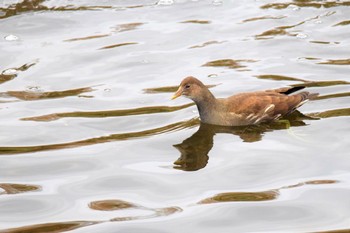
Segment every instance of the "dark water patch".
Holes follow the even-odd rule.
[[[165,93],[173,93],[177,91],[178,87],[179,86],[165,86],[167,87],[163,87],[149,88],[143,89],[144,93],[150,94]],[[216,85],[206,85],[207,88],[212,88],[218,86]]]
[[[128,8],[130,9],[134,8],[138,8],[156,5],[154,4],[137,5],[123,6],[109,6],[105,5],[83,6],[78,6],[70,5],[51,7],[45,6],[44,4],[47,0],[23,0],[16,3],[10,5],[6,8],[0,6],[0,12],[3,12],[0,15],[0,19],[6,18],[17,15],[23,13],[29,12],[44,11],[82,11],[101,10],[105,9],[124,10]]]
[[[263,32],[263,33],[256,35],[255,36],[256,39],[271,39],[275,37],[276,36],[281,36],[285,35],[290,36],[296,36],[299,34],[297,33],[291,33],[286,29],[290,29],[305,23],[307,21],[302,21],[302,22],[295,24],[296,25],[282,26],[276,27],[272,29]]]
[[[309,57],[300,57],[301,59],[312,60],[321,60],[321,58]]]
[[[127,6],[124,8],[132,9],[137,8],[141,8],[147,6],[147,5],[133,5],[131,6]],[[152,5],[148,5],[149,6],[157,5],[155,4],[150,4]]]
[[[28,70],[28,69],[36,64],[37,63],[28,63],[19,67],[7,69],[2,71],[0,75],[0,84],[10,81],[17,77],[18,74],[16,73],[19,71],[24,71]],[[12,70],[13,72],[12,71],[9,75],[8,73],[7,70]]]
[[[325,87],[339,85],[349,85],[350,83],[350,82],[339,80],[335,80],[333,81],[310,81],[299,84],[293,84],[290,86],[296,86],[313,87]]]
[[[46,1],[44,0],[24,0],[20,2],[17,2],[19,3],[9,5],[7,8],[0,8],[0,12],[4,13],[1,16],[0,14],[0,19],[6,18],[9,17],[16,15],[20,13],[34,11],[47,10],[47,7],[46,7],[40,4]]]
[[[178,87],[179,86],[165,86],[167,87],[163,87],[149,88],[143,89],[144,93],[150,94],[161,93],[172,93],[177,91]]]
[[[271,29],[264,32],[260,34],[256,35],[255,36],[256,39],[271,39],[275,36],[288,35],[293,35],[291,34],[284,29],[278,28],[273,28],[275,29]]]
[[[108,9],[112,9],[115,7],[109,6],[102,6],[104,5],[98,6],[100,5],[92,6],[79,6],[68,5],[64,6],[54,7],[48,8],[48,10],[53,11],[80,11],[95,10]]]
[[[100,223],[102,222],[98,221],[70,221],[68,222],[47,223],[41,224],[33,225],[14,228],[2,230],[0,230],[0,233],[57,233],[69,231],[76,229],[93,225]]]
[[[325,95],[319,96],[315,98],[316,100],[329,99],[344,97],[348,97],[350,96],[350,92],[343,92],[345,93],[340,93]]]
[[[157,217],[158,216],[167,216],[180,212],[184,211],[179,207],[173,206],[172,207],[168,207],[164,208],[155,209]]]
[[[171,215],[183,211],[180,207],[168,207],[164,208],[154,209],[150,209],[148,210],[153,210],[154,212],[153,214],[142,216],[137,216],[119,217],[110,219],[111,222],[130,221],[134,220],[149,219],[158,217],[162,217]]]
[[[71,221],[67,222],[47,223],[33,225],[7,229],[1,230],[0,229],[0,233],[57,233],[71,231],[79,228],[86,227],[102,223],[109,222],[117,222],[137,220],[168,216],[183,211],[180,207],[168,207],[164,208],[153,209],[149,208],[144,208],[155,212],[149,215],[141,216],[135,216],[119,217],[113,218],[107,221]]]
[[[336,59],[334,60],[330,59],[330,60],[322,62],[316,63],[319,64],[334,65],[350,65],[350,59]]]
[[[101,111],[81,112],[72,112],[56,113],[45,115],[33,117],[23,118],[20,120],[43,121],[50,121],[57,120],[61,118],[72,117],[97,118],[115,117],[135,115],[152,114],[159,113],[172,112],[187,108],[195,104],[193,103],[183,105],[177,106],[160,106],[144,107],[132,109],[116,110]]]
[[[326,231],[314,231],[317,233],[348,233],[350,232],[350,228],[348,229],[337,229]]]
[[[25,153],[44,151],[65,149],[69,148],[73,148],[104,143],[117,141],[121,141],[142,138],[148,137],[165,133],[167,133],[193,127],[193,126],[198,125],[198,119],[192,119],[187,121],[183,121],[157,128],[142,131],[117,134],[113,134],[106,136],[91,138],[83,140],[64,143],[33,146],[24,146],[4,147],[0,147],[0,155],[20,154]]]
[[[106,46],[99,48],[100,50],[107,49],[115,48],[124,46],[138,44],[137,42],[127,42],[125,43],[114,44],[112,45]]]
[[[350,108],[346,108],[342,109],[338,109],[330,110],[322,112],[310,113],[306,115],[312,117],[317,118],[324,118],[337,117],[346,116],[350,116]]]
[[[115,29],[116,32],[121,32],[133,30],[137,29],[138,27],[144,24],[145,23],[138,22],[134,22],[136,23],[132,23],[122,24],[118,25]]]
[[[0,19],[6,18],[17,15],[22,13],[40,11],[70,11],[89,10],[110,9],[114,7],[110,6],[80,6],[76,7],[71,5],[56,7],[48,7],[42,4],[47,0],[23,0],[23,1],[13,4],[10,5],[6,8],[0,8],[0,12],[4,13],[0,16]]]
[[[346,20],[341,22],[340,22],[332,26],[343,26],[350,25],[350,20]]]
[[[311,181],[306,181],[305,184],[312,185],[327,184],[332,184],[340,182],[336,180],[313,180]]]
[[[186,23],[199,24],[210,24],[211,22],[207,20],[188,20],[180,22],[182,23]]]
[[[220,193],[213,196],[200,201],[196,204],[209,204],[225,202],[250,202],[265,201],[269,201],[277,199],[280,194],[279,190],[283,189],[287,189],[300,187],[306,185],[316,185],[329,184],[333,184],[339,182],[336,180],[311,180],[313,181],[308,181],[299,183],[292,185],[284,186],[280,188],[267,191],[257,192],[232,192]]]
[[[261,6],[262,9],[267,9],[271,8],[276,9],[284,9],[290,6],[304,7],[308,7],[321,8],[321,7],[328,8],[342,6],[350,6],[350,2],[348,1],[323,1],[303,0],[294,0],[293,2],[279,3],[271,3]]]
[[[266,75],[256,75],[255,77],[259,78],[260,79],[265,79],[281,81],[296,81],[307,82],[306,80],[298,78],[288,76],[276,75],[268,74]]]
[[[189,49],[200,48],[201,48],[211,45],[215,44],[219,44],[224,43],[224,41],[218,42],[220,41],[209,41],[207,42],[206,42],[200,45],[197,45],[189,47]]]
[[[274,28],[263,32],[263,33],[256,35],[255,36],[256,39],[271,39],[275,37],[276,36],[282,36],[284,35],[296,37],[304,38],[306,37],[299,37],[303,34],[299,34],[298,32],[290,32],[286,29],[291,29],[306,23],[310,21],[319,19],[320,17],[329,16],[335,14],[335,11],[330,11],[325,14],[316,16],[311,18],[309,18],[298,23],[292,25],[280,26]]]
[[[118,217],[110,219],[109,221],[114,222],[120,222],[129,221],[138,220],[150,218],[151,217],[147,216],[129,216],[127,217]],[[153,214],[152,216],[151,218],[153,218]]]
[[[23,91],[8,91],[4,93],[0,93],[0,96],[5,96],[5,95],[17,98],[22,100],[29,101],[45,99],[63,98],[71,96],[77,96],[83,93],[90,92],[95,90],[89,87],[88,87],[86,88],[81,88],[69,90],[60,91],[44,92]]]
[[[268,201],[276,199],[279,195],[279,191],[266,191],[262,192],[233,192],[221,193],[209,198],[202,200],[196,204],[210,204],[224,202],[251,202],[264,201]]]
[[[340,44],[340,42],[335,42],[321,41],[309,41],[310,43],[323,44]]]
[[[245,65],[241,63],[250,63],[257,62],[257,60],[247,59],[240,59],[236,60],[230,59],[222,59],[220,60],[216,60],[208,62],[201,66],[218,67],[226,67],[232,69],[244,68],[248,66]]]
[[[4,74],[0,74],[0,84],[13,80],[16,76],[17,78],[17,74],[7,74],[9,75]]]
[[[114,199],[112,200],[104,200],[91,202],[89,205],[90,208],[95,210],[104,211],[111,211],[125,209],[132,208],[136,208],[137,206],[135,204],[121,200]]]
[[[275,28],[268,30],[260,34],[256,35],[255,36],[256,39],[271,39],[275,37],[276,36],[286,35],[291,36],[296,36],[299,34],[297,33],[291,33],[286,30],[289,29],[297,27],[312,19],[308,19],[300,22],[296,24],[284,26],[275,27]]]
[[[111,35],[109,34],[103,34],[99,35],[95,35],[83,37],[77,38],[75,38],[64,40],[66,42],[71,42],[75,41],[88,40],[100,38],[107,37]]]
[[[286,16],[273,16],[267,15],[269,16],[256,17],[247,19],[242,21],[242,23],[250,22],[255,21],[270,19],[279,19],[286,18]]]
[[[311,180],[313,181],[308,181],[299,183],[292,185],[284,186],[279,189],[279,190],[282,189],[287,189],[300,187],[306,185],[315,185],[328,184],[332,184],[340,182],[336,180]]]
[[[41,190],[41,186],[33,185],[22,184],[4,183],[0,183],[0,188],[4,190],[4,192],[1,192],[0,190],[0,195],[3,194],[15,194],[27,192],[36,191]]]

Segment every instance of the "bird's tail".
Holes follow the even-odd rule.
[[[320,93],[312,93],[306,92],[302,92],[297,94],[302,97],[302,101],[308,100],[312,100],[316,98],[319,94]]]

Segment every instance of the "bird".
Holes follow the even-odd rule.
[[[190,76],[183,79],[177,91],[176,91],[171,99],[175,99],[181,96],[191,99],[197,106],[201,122],[208,124],[224,126],[239,126],[254,125],[276,121],[282,117],[291,113],[308,101],[318,96],[318,93],[311,93],[304,91],[291,95],[289,95],[306,87],[303,86],[288,87],[261,91],[239,93],[226,98],[216,98],[202,82],[193,76]]]

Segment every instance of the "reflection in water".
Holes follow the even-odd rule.
[[[323,41],[309,41],[310,43],[323,44],[338,44],[341,42],[337,42]]]
[[[350,92],[343,92],[345,93],[340,93],[325,95],[320,96],[316,97],[317,100],[324,99],[331,99],[335,98],[344,97],[350,96]]]
[[[267,15],[269,16],[264,16],[251,18],[243,20],[242,23],[250,22],[255,21],[261,20],[272,19],[281,19],[287,17],[285,16],[273,16]]]
[[[5,70],[0,73],[0,84],[2,84],[8,81],[12,80],[17,77],[17,72],[20,71],[24,71],[28,70],[28,69],[36,64],[37,63],[28,63],[16,68],[11,68],[11,70],[13,70],[14,71],[10,73],[6,72],[6,71],[10,70],[9,69]]]
[[[308,116],[313,117],[326,118],[342,116],[350,116],[350,108],[346,108],[342,109],[338,109],[330,110],[322,112],[312,113],[308,114]]]
[[[164,208],[154,209],[149,208],[140,206],[139,209],[149,210],[155,212],[153,213],[148,215],[140,216],[134,216],[122,217],[118,217],[110,219],[111,222],[115,222],[126,221],[146,219],[161,217],[167,216],[184,211],[179,207],[168,207]]]
[[[314,87],[324,87],[338,85],[346,85],[350,84],[349,82],[340,80],[336,80],[332,81],[314,81],[306,82],[302,84],[295,84],[290,86],[297,86]]]
[[[24,0],[15,4],[12,4],[6,8],[0,8],[0,11],[3,12],[3,15],[0,15],[0,19],[5,18],[16,15],[23,12],[33,11],[44,10],[47,8],[41,5],[41,3],[42,3],[46,0]]]
[[[116,32],[121,32],[133,30],[137,29],[138,27],[144,24],[145,23],[137,22],[136,23],[132,23],[122,24],[118,25],[115,29]]]
[[[241,63],[250,63],[257,62],[256,60],[248,59],[241,59],[237,60],[229,59],[223,59],[219,60],[216,60],[208,62],[202,65],[202,66],[217,67],[226,67],[232,69],[244,68],[248,66],[245,65]]]
[[[257,201],[267,201],[277,199],[279,193],[280,192],[276,191],[271,190],[273,191],[253,192],[235,192],[221,193],[209,198],[203,200],[198,203],[199,204],[211,204],[219,202],[236,202]]]
[[[127,42],[125,43],[120,43],[106,46],[99,48],[100,50],[107,49],[115,48],[129,45],[134,45],[139,43],[133,42]]]
[[[210,24],[211,22],[207,20],[186,20],[188,21],[184,21],[180,23],[187,23],[202,24]]]
[[[342,26],[349,25],[350,24],[350,20],[345,20],[347,21],[343,21],[338,23],[332,26]]]
[[[71,42],[76,41],[87,40],[101,38],[109,36],[109,34],[102,34],[98,35],[95,35],[83,37],[75,38],[73,38],[69,39],[63,41],[67,42]]]
[[[266,9],[270,8],[277,9],[284,9],[290,6],[305,7],[309,7],[322,8],[320,7],[328,8],[340,6],[350,6],[350,2],[348,1],[336,1],[338,0],[330,1],[322,1],[304,0],[294,0],[293,2],[277,3],[272,3],[261,6],[262,9]]]
[[[286,30],[289,29],[294,28],[305,23],[306,21],[306,20],[304,21],[300,21],[302,22],[293,25],[283,26],[276,27],[272,29],[263,32],[263,33],[256,35],[255,36],[256,39],[271,39],[275,37],[273,36],[284,35],[292,36],[296,36],[299,34],[295,33],[292,33]]]
[[[280,75],[268,74],[264,74],[266,75],[258,75],[254,76],[260,79],[266,79],[278,81],[295,81],[306,82],[308,81],[303,79],[292,77]],[[303,85],[302,83],[301,85]]]
[[[350,65],[350,59],[336,59],[332,60],[332,59],[327,61],[321,62],[317,63],[319,64],[335,65]]]
[[[350,228],[348,229],[340,229],[336,230],[322,231],[317,231],[317,233],[349,233],[350,232]]]
[[[0,195],[3,194],[16,194],[26,192],[36,191],[41,190],[41,187],[36,185],[19,184],[5,183],[0,183]],[[1,192],[1,189],[5,190],[3,191],[5,192]]]
[[[285,121],[281,120],[273,123],[247,126],[235,127],[214,126],[210,125],[202,124],[197,133],[196,133],[191,137],[175,147],[179,149],[181,153],[181,159],[174,163],[181,166],[177,168],[191,171],[203,168],[206,164],[207,159],[205,159],[212,146],[209,142],[213,140],[213,136],[217,133],[228,133],[240,136],[241,139],[245,142],[253,142],[261,140],[264,133],[279,129],[285,129],[291,126],[302,126],[306,124],[301,120],[308,119],[315,119],[312,117],[326,118],[333,117],[346,116],[350,116],[350,111],[349,107],[344,109],[338,109],[321,112],[307,114],[308,116],[303,115],[299,112],[295,112],[287,117]],[[192,127],[198,124],[198,119],[191,119],[191,120],[179,122],[157,128],[142,131],[113,134],[106,136],[91,138],[83,140],[64,143],[29,146],[0,147],[0,155],[18,154],[42,151],[54,150],[79,147],[115,141],[120,141],[152,136]],[[198,153],[193,154],[193,150],[191,146],[196,143],[201,145],[196,145],[196,149],[201,148]],[[89,117],[97,117],[94,114]],[[204,140],[206,144],[200,142]]]
[[[306,38],[307,36],[308,35],[300,34],[300,31],[296,31],[292,32],[288,30],[291,29],[293,29],[298,26],[305,24],[305,23],[313,20],[317,20],[321,18],[322,17],[327,17],[332,15],[335,14],[335,11],[329,11],[327,13],[310,18],[307,19],[295,24],[291,25],[274,27],[273,29],[268,29],[270,30],[265,31],[260,34],[255,35],[255,37],[257,40],[266,39],[272,39],[276,36],[286,35],[289,36],[295,36],[301,38]]]
[[[77,141],[69,142],[65,143],[51,144],[44,145],[28,146],[0,147],[0,155],[4,155],[26,153],[42,151],[54,150],[72,148],[109,142],[116,141],[121,141],[133,139],[140,138],[167,133],[178,130],[191,127],[197,124],[197,119],[191,119],[191,120],[179,122],[157,128],[141,131],[116,134],[112,134],[107,136],[104,136]]]
[[[121,200],[103,200],[99,201],[94,201],[89,204],[89,206],[91,209],[103,211],[111,211],[124,209],[133,208],[137,207],[137,205]]]
[[[0,19],[6,18],[17,15],[21,13],[36,11],[80,11],[93,10],[108,9],[112,9],[123,10],[127,8],[137,8],[147,6],[151,6],[155,4],[141,5],[133,5],[120,7],[116,6],[101,5],[91,6],[74,6],[70,4],[70,5],[63,6],[49,7],[43,4],[47,0],[23,0],[17,3],[13,4],[12,4],[5,8],[4,7],[0,7]]]
[[[0,233],[52,233],[56,233],[69,231],[83,227],[90,226],[101,222],[99,221],[69,221],[71,222],[67,222],[47,223],[34,225],[15,228],[10,229],[0,230]]]
[[[41,121],[50,121],[57,120],[61,118],[70,117],[76,117],[97,118],[112,117],[125,116],[136,115],[151,114],[169,112],[177,111],[194,105],[194,103],[190,103],[185,105],[175,106],[157,106],[145,107],[130,109],[112,110],[102,111],[80,112],[70,112],[56,113],[45,115],[33,117],[23,118],[20,120]]]
[[[80,228],[102,223],[109,222],[119,222],[126,221],[150,219],[160,217],[168,216],[177,213],[184,211],[181,207],[173,206],[162,208],[151,208],[121,200],[101,200],[99,201],[90,202],[89,206],[92,210],[103,211],[119,211],[131,208],[150,211],[151,213],[147,215],[138,215],[119,217],[112,218],[108,220],[100,221],[95,221],[91,220],[85,221],[70,221],[66,222],[46,223],[26,226],[15,228],[0,230],[0,233],[57,233],[69,231]]]
[[[189,49],[200,48],[201,48],[214,44],[220,44],[226,41],[220,41],[222,42],[216,41],[209,41],[207,42],[206,42],[200,45],[197,45],[189,47]]]
[[[6,97],[10,96],[19,99],[28,101],[44,99],[49,99],[62,98],[72,96],[77,96],[83,93],[90,92],[95,90],[89,87],[85,87],[87,88],[81,88],[68,90],[60,91],[43,92],[25,91],[8,91],[4,93],[0,93],[0,97]]]
[[[43,232],[57,233],[69,231],[80,228],[102,223],[111,222],[123,222],[127,221],[151,219],[161,217],[163,217],[182,212],[185,210],[177,206],[172,206],[160,208],[152,208],[118,199],[112,200],[104,200],[94,201],[89,204],[89,206],[92,210],[103,211],[120,211],[131,208],[150,211],[152,213],[145,215],[137,215],[118,217],[112,218],[108,220],[100,221],[101,220],[95,221],[91,220],[87,221],[74,221],[50,223],[46,223],[26,226],[15,228],[0,230],[0,233],[36,233]],[[215,194],[215,195],[204,199],[194,204],[190,204],[186,207],[191,207],[199,205],[233,202],[249,202],[272,201],[277,199],[281,195],[279,191],[282,189],[287,189],[298,188],[307,185],[325,185],[337,183],[337,180],[312,180],[269,190],[257,192],[228,192]]]
[[[223,202],[245,202],[268,201],[273,200],[278,198],[280,194],[279,190],[284,189],[288,189],[301,187],[307,185],[333,184],[339,182],[336,180],[310,180],[312,181],[308,181],[295,184],[281,187],[280,188],[266,191],[256,192],[230,192],[220,193],[213,196],[200,201],[196,204],[211,204]]]
[[[130,23],[126,24],[121,24],[117,26],[113,32],[122,32],[127,31],[134,30],[138,27],[144,24],[145,23]],[[112,32],[108,34],[90,35],[92,36],[90,36],[74,38],[64,40],[65,42],[69,42],[78,41],[95,39],[107,37],[113,34],[112,33]],[[122,44],[117,44],[104,47],[103,47],[99,49],[104,49],[118,47],[126,45],[134,44],[138,44],[136,43],[124,43]]]
[[[143,89],[144,93],[148,94],[165,93],[173,93],[177,91],[178,90],[178,86],[164,86],[166,87],[161,87],[149,88]],[[218,85],[206,85],[207,88],[211,88],[216,86]]]
[[[209,159],[208,155],[214,144],[214,140],[213,139],[214,135],[221,133],[231,134],[239,136],[244,142],[253,142],[260,141],[265,133],[281,129],[286,129],[290,126],[305,126],[304,119],[315,119],[304,115],[297,111],[287,117],[283,120],[267,124],[234,127],[218,126],[201,123],[198,131],[181,143],[173,146],[181,153],[180,157],[173,163],[175,164],[174,168],[186,171],[195,171],[204,168],[207,164]]]
[[[155,208],[151,208],[121,200],[115,199],[113,200],[103,200],[91,202],[89,205],[90,208],[94,210],[103,211],[115,211],[133,208],[134,209],[146,210],[151,212],[151,214],[145,215],[136,216],[118,217],[110,219],[109,221],[114,222],[128,221],[144,219],[156,218],[157,217],[166,216],[177,213],[178,212],[182,212],[182,209],[179,207],[175,207]]]

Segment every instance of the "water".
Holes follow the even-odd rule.
[[[349,1],[339,1],[215,1],[5,1],[0,3],[0,111],[1,118],[0,145],[0,232],[177,232],[308,232],[350,229],[349,123],[350,78]],[[217,127],[200,124],[195,106],[186,98],[170,99],[182,79],[190,75],[195,76],[211,87],[212,92],[219,98],[238,92],[277,88],[293,85],[306,85],[308,91],[321,93],[319,98],[304,105],[286,121],[251,127]]]

